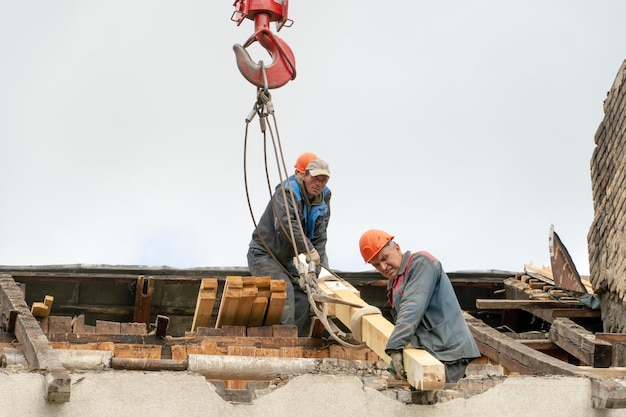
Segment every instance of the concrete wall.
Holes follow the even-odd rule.
[[[108,371],[77,373],[72,375],[72,397],[69,403],[49,404],[43,397],[43,375],[30,372],[16,372],[1,370],[0,375],[0,416],[102,417],[123,416],[203,416],[273,416],[278,417],[331,416],[352,417],[375,416],[475,417],[525,417],[538,416],[561,417],[601,417],[626,416],[626,409],[608,410],[594,410],[591,404],[591,382],[585,378],[563,377],[510,377],[491,389],[467,399],[457,399],[432,405],[403,404],[363,385],[357,377],[306,375],[295,378],[283,386],[249,404],[234,404],[224,401],[203,377],[189,372],[168,372]]]
[[[626,61],[624,61],[608,94],[604,104],[605,117],[598,128],[595,137],[596,147],[591,158],[591,173],[594,209],[594,219],[588,235],[588,244],[590,267],[590,278],[595,290],[602,292],[602,314],[605,331],[612,332],[626,332],[626,282],[623,278],[626,274],[626,119]]]

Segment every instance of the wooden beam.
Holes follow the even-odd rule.
[[[597,368],[606,368],[611,366],[612,362],[612,347],[611,343],[601,340],[596,339],[593,333],[587,330],[583,327],[566,318],[556,318],[552,323],[550,330],[550,339],[561,348],[580,360],[585,364]]]
[[[191,327],[191,331],[196,331],[197,327],[207,327],[209,326],[216,298],[218,283],[216,278],[204,278],[201,282],[198,294],[194,316]]]
[[[578,367],[562,361],[524,345],[517,340],[511,338],[465,312],[465,318],[482,355],[487,357],[512,372],[528,375],[578,375],[582,372]]]
[[[552,309],[552,318],[558,318],[560,317],[565,318],[601,318],[601,310],[596,310],[585,308],[564,308],[562,309]]]
[[[255,277],[244,277],[243,282],[243,287],[241,291],[237,308],[233,322],[233,325],[238,326],[247,326],[255,299],[257,296],[258,290],[255,284]],[[252,278],[252,281],[251,281],[247,278]]]
[[[538,308],[556,308],[566,306],[575,306],[580,305],[580,301],[574,301],[566,300],[568,301],[548,300],[536,300],[530,299],[526,300],[514,299],[476,299],[476,307],[479,309],[513,309]]]
[[[626,378],[626,367],[621,366],[619,367],[597,368],[590,366],[579,366],[580,370],[592,373],[596,375],[600,375],[615,378],[619,377],[620,378]]]
[[[518,339],[517,341],[522,344],[536,350],[553,350],[559,347],[550,340],[542,339]]]
[[[38,323],[31,313],[19,287],[10,275],[0,273],[0,316],[9,317],[12,311],[18,312],[15,322],[14,333],[21,346],[28,364],[33,368],[45,370],[45,398],[50,402],[69,402],[71,394],[71,377],[58,358],[49,344],[47,339]]]
[[[250,310],[250,314],[248,322],[247,327],[251,328],[263,326],[263,323],[265,319],[265,315],[267,310],[268,302],[269,301],[267,296],[257,296],[254,301]]]
[[[403,350],[404,367],[407,373],[407,379],[410,384],[417,389],[426,391],[443,389],[445,384],[445,366],[426,350],[409,347]],[[387,342],[394,328],[393,324],[379,313],[363,315],[360,320],[362,340],[367,346],[389,364],[390,359],[385,350]],[[318,279],[326,279],[318,285],[327,294],[331,294],[335,298],[362,306],[369,306],[366,302],[350,288],[323,267]],[[336,303],[334,307],[335,315],[346,327],[352,330],[352,319],[359,309],[350,305]],[[306,264],[304,255],[299,255],[299,261]]]
[[[243,286],[242,276],[228,276],[223,291],[215,327],[219,328],[225,325],[232,325],[234,322],[241,293]]]
[[[263,325],[268,326],[279,324],[286,299],[286,282],[281,279],[272,279],[270,283],[270,296]]]
[[[137,277],[136,286],[136,292],[133,322],[149,324],[151,312],[151,304],[154,287],[154,280],[151,276],[146,279],[145,279],[143,275]]]
[[[599,340],[602,340],[608,342],[626,342],[626,333],[610,333],[598,332],[596,333],[595,334],[595,338]]]

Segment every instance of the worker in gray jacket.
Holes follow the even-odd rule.
[[[393,241],[393,236],[381,230],[372,229],[365,232],[360,239],[360,250],[365,262],[371,264],[374,268],[388,279],[388,297],[395,326],[388,340],[385,351],[391,358],[396,377],[401,378],[404,370],[402,358],[402,350],[408,346],[425,349],[445,365],[446,383],[455,383],[464,376],[467,365],[473,359],[481,356],[464,317],[452,285],[440,262],[429,253],[424,251],[414,253],[408,252],[402,253],[398,244]]]
[[[297,285],[298,272],[293,264],[294,257],[303,252],[306,256],[307,262],[314,262],[318,265],[329,265],[326,252],[327,228],[330,217],[329,197],[330,193],[326,185],[330,177],[329,165],[321,159],[314,159],[308,163],[303,175],[295,175],[278,185],[260,220],[252,235],[247,256],[250,274],[256,276],[269,276],[275,279],[283,279],[286,283],[287,297],[281,318],[281,324],[297,324],[299,336],[308,336],[310,324],[308,295]],[[292,196],[295,202],[295,208],[292,203]]]

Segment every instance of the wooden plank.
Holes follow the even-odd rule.
[[[626,342],[626,333],[613,333],[597,332],[596,331],[595,336],[596,339],[608,342]]]
[[[618,367],[600,368],[595,368],[591,366],[580,366],[579,368],[583,371],[587,371],[587,372],[608,377],[615,378],[622,378],[626,377],[626,367],[622,366]]]
[[[216,298],[218,285],[217,278],[203,278],[200,285],[193,319],[191,329],[191,331],[195,331],[199,327],[208,327],[210,323]]]
[[[258,297],[264,297],[269,298],[271,294],[271,277],[267,276],[263,277],[255,277],[256,285],[256,286],[258,290]]]
[[[556,308],[570,305],[575,306],[581,305],[579,301],[536,300],[503,299],[476,299],[476,307],[479,309],[513,309],[536,308],[536,307],[543,308]]]
[[[48,402],[69,402],[71,395],[71,377],[54,352],[38,323],[31,313],[20,289],[11,276],[7,274],[0,274],[0,316],[10,317],[13,312],[17,312],[13,333],[22,347],[23,353],[28,363],[33,368],[46,371],[45,380],[45,397]]]
[[[247,325],[250,328],[263,326],[264,321],[269,300],[266,296],[261,297],[257,296],[254,300],[250,312],[249,319]]]
[[[233,325],[238,326],[247,326],[251,314],[251,310],[258,292],[256,286],[253,287],[243,288],[240,294],[236,312],[233,321]]]
[[[445,382],[445,368],[443,364],[425,350],[408,347],[403,350],[404,367],[407,373],[407,381],[418,390],[440,390],[444,388]],[[370,314],[361,316],[361,327],[362,341],[383,360],[389,363],[390,359],[385,350],[387,342],[394,328],[393,324],[386,319],[380,314]],[[325,280],[318,285],[332,291],[333,297],[361,306],[369,305],[340,280],[331,281],[335,276],[323,268],[318,278]],[[335,304],[335,315],[347,328],[351,329],[353,316],[357,313],[358,308],[345,304]],[[303,255],[299,255],[300,262],[307,263]]]
[[[610,367],[612,363],[612,347],[611,343],[601,340],[595,338],[594,334],[583,327],[566,318],[556,318],[552,323],[550,330],[550,339],[561,348],[580,360],[582,362],[595,368],[603,368]]]
[[[517,339],[518,342],[533,349],[538,350],[553,350],[559,347],[550,340],[542,339]]]
[[[556,308],[552,310],[552,317],[555,318],[561,317],[566,318],[601,318],[601,310],[594,310],[586,308],[568,308],[560,309]]]
[[[135,306],[134,307],[133,322],[149,324],[151,312],[151,304],[154,287],[154,280],[151,276],[146,279],[145,279],[143,275],[137,277],[136,286]]]
[[[286,283],[280,279],[272,279],[270,284],[271,294],[269,301],[265,318],[263,325],[266,326],[271,326],[280,323],[282,313],[287,296],[286,291]]]
[[[238,276],[227,276],[224,288],[216,322],[216,328],[220,328],[224,325],[232,325],[234,321],[241,292],[243,286],[242,277]]]

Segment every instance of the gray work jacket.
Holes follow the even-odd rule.
[[[427,350],[440,361],[447,362],[480,357],[480,353],[465,320],[452,285],[440,262],[427,252],[420,252],[413,254],[406,252],[403,257],[398,276],[388,281],[389,299],[392,305],[392,315],[394,316],[395,326],[386,346],[386,350],[400,350],[410,345]]]

